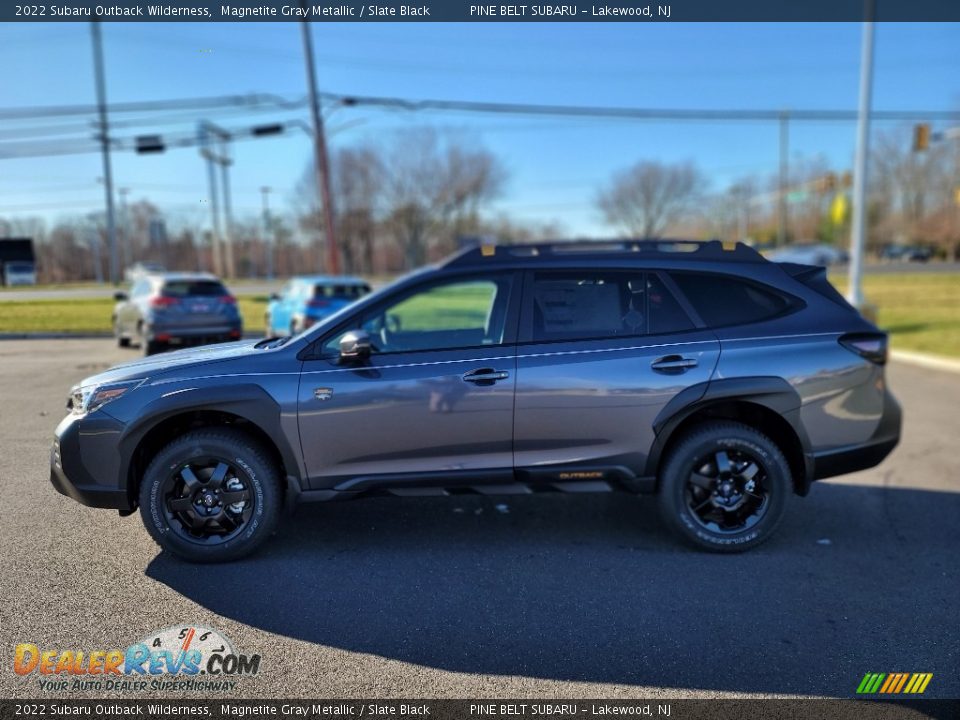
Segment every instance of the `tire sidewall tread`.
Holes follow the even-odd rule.
[[[141,518],[150,535],[160,547],[190,562],[224,562],[241,558],[255,551],[275,530],[283,503],[280,474],[275,462],[259,442],[240,430],[224,429],[191,431],[170,443],[158,452],[149,464],[142,480],[139,492]],[[169,527],[160,505],[160,487],[170,472],[189,458],[208,454],[224,456],[240,466],[248,476],[255,502],[254,512],[243,531],[236,537],[222,544],[207,546],[192,543],[179,537]]]
[[[667,525],[688,542],[703,550],[729,553],[745,551],[763,543],[771,537],[779,525],[785,512],[788,500],[793,491],[791,471],[783,453],[771,439],[753,427],[733,421],[706,422],[692,429],[672,448],[662,467],[658,497],[661,514]],[[735,450],[741,448],[752,454],[765,465],[770,489],[770,506],[757,524],[741,532],[722,535],[712,533],[695,522],[686,504],[685,487],[694,462],[698,457],[723,448]]]

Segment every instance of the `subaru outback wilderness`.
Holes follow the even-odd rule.
[[[185,350],[125,364],[86,379],[72,390],[51,451],[51,481],[57,490],[87,505],[140,513],[150,534],[162,548],[192,561],[228,561],[252,552],[273,532],[287,505],[374,495],[517,494],[547,491],[656,493],[665,523],[685,539],[706,550],[737,551],[755,546],[772,536],[792,495],[806,495],[813,480],[876,466],[899,440],[901,413],[883,377],[888,338],[844,301],[818,267],[769,262],[746,245],[676,241],[626,241],[606,243],[487,246],[470,249],[363,298],[298,335]]]

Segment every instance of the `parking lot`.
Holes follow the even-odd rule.
[[[960,584],[957,534],[960,529],[960,475],[956,458],[960,376],[893,363],[889,382],[905,408],[903,444],[876,470],[816,484],[809,498],[794,498],[778,536],[755,552],[730,556],[705,555],[679,546],[660,524],[653,500],[619,495],[378,499],[301,507],[263,551],[245,562],[216,566],[191,566],[159,553],[136,517],[85,508],[53,491],[48,480],[48,449],[71,383],[136,354],[106,340],[0,341],[0,486],[0,585],[4,653],[23,641],[50,648],[95,649],[124,648],[157,629],[193,623],[221,630],[241,651],[263,656],[259,675],[242,679],[232,697],[702,697],[759,695],[850,696],[866,672],[933,672],[925,697],[960,697]],[[13,698],[44,697],[34,677],[16,677],[8,654],[0,674],[0,695]]]

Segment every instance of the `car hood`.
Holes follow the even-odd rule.
[[[263,339],[258,339],[204,346],[157,354],[138,360],[117,365],[103,372],[85,378],[77,385],[85,386],[150,378],[172,370],[181,369],[187,366],[199,366],[240,357],[258,351],[255,347]]]

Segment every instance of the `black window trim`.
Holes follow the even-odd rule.
[[[676,288],[676,292],[678,299],[682,297],[684,304],[694,308],[692,303],[673,278],[673,274],[690,275],[704,275],[723,278],[751,286],[759,291],[774,295],[785,302],[784,308],[778,313],[758,319],[745,322],[733,322],[715,325],[709,325],[704,320],[703,328],[711,330],[752,325],[783,318],[805,308],[807,304],[804,300],[792,294],[751,278],[720,271],[683,268],[672,268],[662,271]]]
[[[519,323],[517,346],[622,340],[650,337],[676,336],[701,331],[705,328],[695,311],[691,314],[692,307],[684,296],[679,295],[663,270],[643,267],[598,267],[557,267],[531,268],[524,270],[522,301]],[[535,274],[552,274],[567,275],[578,272],[604,274],[656,275],[662,282],[666,290],[672,294],[692,324],[692,328],[670,332],[658,333],[645,333],[634,335],[605,335],[580,338],[544,339],[533,339],[533,308]],[[645,296],[644,316],[649,320]]]
[[[386,306],[395,304],[432,287],[467,281],[479,282],[506,276],[510,281],[510,293],[508,299],[502,343],[466,346],[433,348],[411,351],[376,352],[375,357],[381,357],[438,352],[451,352],[482,349],[515,347],[517,343],[519,309],[523,294],[522,271],[505,269],[492,269],[487,272],[464,272],[428,277],[419,282],[402,288],[370,305],[364,307],[312,342],[298,354],[298,358],[304,361],[321,360],[331,361],[336,359],[322,354],[322,348],[332,339],[344,331],[358,326],[363,317],[379,311]]]

